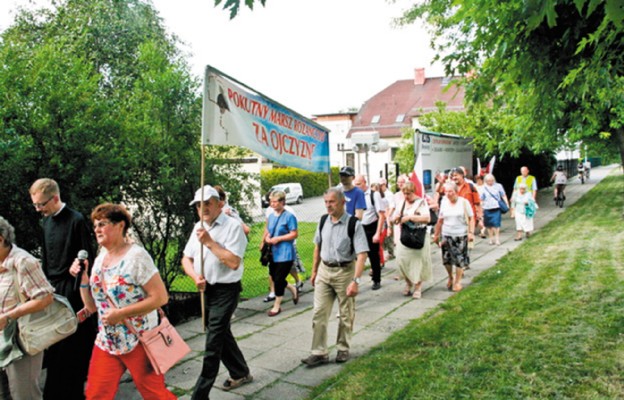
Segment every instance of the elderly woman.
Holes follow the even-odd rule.
[[[447,289],[457,292],[463,289],[461,282],[464,269],[469,266],[468,243],[474,241],[475,217],[469,202],[457,194],[458,188],[454,182],[450,181],[444,184],[445,196],[441,204],[438,219],[433,238],[434,242],[439,244],[442,250],[442,259],[448,275]],[[455,266],[455,278],[453,275],[453,266]]]
[[[24,250],[15,245],[14,229],[4,218],[0,217],[0,331],[6,330],[15,330],[16,319],[22,316],[40,311],[53,302],[52,294],[54,289],[46,279],[38,260]],[[5,358],[0,359],[5,368],[8,378],[10,394],[13,400],[23,400],[42,399],[42,394],[39,383],[39,377],[42,369],[43,351],[33,356],[25,354],[20,358],[12,361]],[[28,300],[21,304],[18,294],[19,290]],[[3,358],[9,354],[2,354]]]
[[[269,195],[270,202],[270,206],[275,211],[269,215],[267,223],[261,243],[261,248],[265,243],[272,245],[272,259],[269,263],[269,272],[274,284],[275,296],[273,307],[268,312],[268,316],[272,317],[281,313],[281,304],[286,288],[292,293],[293,303],[296,305],[299,299],[297,290],[294,286],[289,284],[286,279],[293,265],[296,255],[294,245],[294,241],[298,235],[298,227],[297,220],[294,215],[285,209],[285,193],[282,191],[274,191]]]
[[[496,182],[495,177],[491,174],[487,174],[484,179],[485,184],[481,193],[481,199],[484,212],[483,222],[488,231],[489,241],[490,245],[500,245],[499,235],[500,231],[502,213],[499,204],[501,200],[509,207],[509,203],[503,187],[502,185]]]
[[[534,229],[533,219],[534,213],[537,208],[537,204],[534,200],[532,195],[528,190],[526,184],[522,183],[518,185],[518,190],[512,196],[510,208],[511,212],[511,218],[515,218],[516,230],[517,234],[514,240],[518,241],[523,239],[523,231],[528,239]]]
[[[131,216],[123,205],[105,203],[96,207],[91,214],[97,242],[101,246],[101,250],[94,263],[90,278],[88,274],[81,272],[80,262],[76,259],[70,270],[73,276],[80,275],[80,293],[86,308],[91,312],[97,311],[99,316],[98,331],[87,376],[86,399],[114,399],[123,373],[128,369],[137,388],[144,399],[173,399],[177,398],[165,387],[164,376],[156,374],[152,368],[145,352],[136,335],[130,332],[124,321],[132,325],[138,333],[155,328],[158,324],[157,309],[168,302],[168,295],[163,282],[151,257],[142,247],[129,242],[126,238],[131,222]]]
[[[413,299],[420,299],[422,282],[431,279],[432,275],[432,268],[430,242],[427,235],[424,245],[422,249],[414,249],[404,246],[399,240],[397,246],[397,257],[400,275],[405,280],[406,285],[403,291],[403,295],[408,296],[412,295]],[[418,197],[415,193],[415,187],[413,182],[406,182],[402,189],[404,200],[401,204],[397,204],[397,214],[394,223],[400,226],[410,221],[420,224],[427,224],[430,219],[429,207],[426,199]]]

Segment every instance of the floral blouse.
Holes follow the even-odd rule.
[[[113,326],[104,326],[100,319],[110,307],[109,296],[117,308],[122,308],[145,299],[146,294],[143,287],[158,271],[154,264],[152,259],[145,249],[135,244],[128,251],[124,257],[118,264],[105,267],[101,264],[107,252],[104,248],[95,260],[90,280],[92,297],[95,301],[99,318],[98,323],[98,332],[95,344],[101,349],[115,355],[127,354],[133,350],[138,343],[138,338],[128,330],[123,321]],[[127,319],[139,333],[156,327],[158,323],[157,311],[155,310],[146,315],[131,317]],[[105,279],[107,296],[105,295],[101,279]]]

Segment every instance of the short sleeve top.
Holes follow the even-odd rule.
[[[273,213],[269,215],[267,229],[271,237],[275,237],[285,235],[298,229],[297,220],[293,214],[285,210],[279,215]],[[294,240],[290,240],[288,241],[282,241],[272,246],[273,261],[278,262],[283,262],[292,261],[295,259]]]
[[[96,304],[98,315],[98,332],[95,343],[99,348],[111,354],[117,355],[126,354],[133,350],[139,342],[137,336],[131,333],[123,322],[112,326],[102,325],[101,318],[111,306],[108,299],[112,300],[118,309],[145,300],[146,293],[143,287],[158,271],[151,257],[146,250],[135,244],[128,251],[118,264],[104,267],[102,263],[107,252],[104,248],[95,260],[90,280],[92,296]],[[157,311],[155,310],[145,315],[126,318],[133,326],[138,333],[155,328],[158,322]],[[106,293],[104,291],[103,279],[105,281]]]
[[[458,196],[457,200],[454,205],[447,197],[443,198],[440,208],[439,217],[443,219],[442,231],[442,235],[445,236],[457,237],[466,236],[468,232],[468,226],[466,220],[466,214],[470,217],[474,217],[474,214],[469,202],[464,198]]]

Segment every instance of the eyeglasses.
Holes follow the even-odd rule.
[[[54,197],[54,195],[44,202],[40,203],[33,203],[33,206],[36,208],[42,208],[46,206]]]
[[[94,229],[103,228],[109,225],[113,225],[114,223],[115,222],[107,221],[99,221],[101,222],[94,223]]]

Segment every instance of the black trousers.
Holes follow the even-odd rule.
[[[380,243],[373,243],[373,237],[377,230],[378,221],[368,225],[363,225],[369,248],[368,257],[370,261],[371,265],[372,273],[373,273],[372,278],[373,282],[379,283],[381,280],[381,271],[380,248]]]
[[[64,399],[71,400],[85,400],[84,389],[92,350],[97,332],[97,315],[93,315],[85,321],[79,324],[76,332],[72,335],[48,348],[44,354],[44,367],[47,371],[43,392],[43,399],[48,400]],[[56,291],[55,292],[68,298],[76,312],[82,307],[82,301],[76,291],[73,290],[74,278],[70,277],[66,279],[50,280]]]
[[[232,379],[239,379],[249,374],[249,369],[242,353],[231,331],[231,318],[238,305],[241,288],[240,282],[231,284],[224,284],[208,285],[204,294],[205,298],[207,331],[205,350],[202,369],[201,373],[196,383],[191,399],[196,400],[206,400],[218,374],[220,361],[222,361]]]
[[[271,261],[269,265],[269,272],[272,279],[274,283],[274,289],[275,295],[279,297],[284,296],[285,290],[288,284],[287,278],[293,265],[293,261],[277,262]]]

